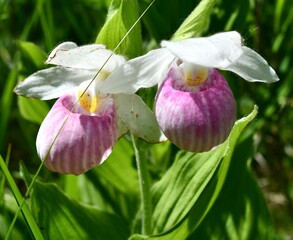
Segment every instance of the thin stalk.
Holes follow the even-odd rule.
[[[152,202],[150,190],[150,182],[149,175],[147,167],[147,163],[145,159],[141,159],[140,156],[135,137],[131,134],[132,141],[134,150],[137,167],[139,183],[141,200],[141,205],[142,223],[142,227],[141,231],[142,235],[149,235],[151,234],[152,224]]]

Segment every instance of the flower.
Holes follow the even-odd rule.
[[[80,174],[103,162],[109,156],[115,143],[128,129],[136,136],[150,142],[158,142],[165,139],[152,112],[136,94],[129,94],[124,90],[115,88],[115,94],[112,94],[111,87],[108,83],[108,77],[126,62],[125,58],[106,49],[104,45],[94,44],[77,47],[76,43],[66,42],[57,46],[50,54],[46,62],[57,66],[36,72],[17,85],[15,90],[17,94],[44,100],[59,98],[55,103],[41,125],[36,140],[38,154],[47,168],[60,173]],[[122,82],[126,80],[118,76],[115,81]]]
[[[261,56],[251,49],[242,44],[241,36],[236,32],[229,32],[219,33],[209,37],[193,38],[180,41],[161,41],[162,48],[151,51],[145,55],[129,61],[110,77],[109,82],[113,82],[117,75],[122,76],[132,85],[132,89],[128,89],[130,94],[142,86],[149,87],[158,83],[160,85],[156,96],[155,109],[157,119],[160,126],[167,138],[183,149],[190,151],[206,151],[221,143],[227,138],[236,118],[236,104],[232,93],[227,83],[215,68],[234,72],[246,80],[253,82],[257,81],[271,83],[279,80],[275,72]],[[118,89],[122,86],[118,82],[112,86],[112,90]]]
[[[165,79],[157,92],[155,106],[155,113],[160,126],[167,138],[182,149],[195,152],[207,151],[224,141],[229,134],[234,124],[236,117],[236,104],[232,93],[226,81],[216,69],[210,69],[206,81],[195,88],[194,86],[190,87],[182,81],[185,77],[181,68],[174,66],[169,71]]]

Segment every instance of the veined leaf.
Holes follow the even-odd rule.
[[[93,174],[98,174],[100,178],[112,184],[118,190],[126,194],[137,194],[139,191],[137,182],[138,178],[136,170],[131,160],[134,155],[131,143],[124,138],[121,138],[116,144],[111,154],[105,162],[99,167],[92,170]]]
[[[74,200],[67,197],[55,184],[36,181],[32,193],[32,205],[33,213],[35,216],[43,234],[46,239],[106,239],[126,239],[129,234],[129,229],[121,219],[116,215],[100,210],[96,208],[80,204]]]
[[[121,138],[116,144],[111,154],[103,164],[86,173],[86,177],[93,185],[104,202],[105,207],[110,207],[127,221],[130,222],[135,215],[138,207],[138,203],[139,189],[137,172],[135,168],[134,156],[133,149],[130,142],[124,138]]]
[[[18,95],[18,105],[20,112],[21,116],[27,120],[31,121],[38,124],[41,124],[43,120],[49,111],[49,108],[46,102],[42,101],[37,99],[20,97]]]
[[[250,161],[253,151],[252,137],[249,137],[240,143],[235,149],[225,182],[222,190],[214,205],[202,223],[190,237],[190,239],[225,239],[230,240],[239,239],[243,240],[258,239],[275,239],[274,227],[265,201],[259,187],[250,170]]]
[[[204,31],[208,29],[210,17],[211,12],[216,2],[216,0],[202,0],[199,4],[193,11],[185,20],[174,34],[171,40],[178,41],[176,40],[181,40],[189,38],[201,36],[201,35]]]
[[[20,41],[19,44],[21,52],[34,64],[36,68],[42,68],[44,67],[44,63],[47,57],[47,54],[41,49],[38,46],[31,42],[24,41]]]
[[[118,1],[116,0],[112,0],[111,8],[110,6],[109,10],[108,15],[106,22],[97,37],[96,42],[97,43],[105,44],[108,49],[114,50],[121,40],[139,17],[139,13],[137,0],[122,0]],[[126,37],[120,46],[116,51],[116,53],[125,55],[131,58],[139,56],[141,53],[142,45],[142,41],[140,23],[138,23]]]

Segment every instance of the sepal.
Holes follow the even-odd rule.
[[[150,143],[157,143],[168,140],[161,131],[153,112],[151,111],[138,95],[132,94],[133,95],[123,94],[118,94],[114,96],[115,105],[118,116],[121,120],[127,127],[133,135],[146,141]]]

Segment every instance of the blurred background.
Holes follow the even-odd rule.
[[[224,73],[234,93],[238,107],[238,119],[250,112],[255,104],[259,106],[259,113],[255,122],[249,126],[254,134],[254,155],[252,161],[254,170],[266,199],[279,236],[289,239],[293,239],[293,113],[293,70],[292,66],[293,48],[293,6],[290,0],[219,0],[213,11],[210,22],[204,35],[208,36],[218,32],[236,30],[242,35],[245,44],[263,56],[276,71],[280,79],[278,83],[268,85],[261,83],[250,83],[231,73]],[[35,147],[35,139],[39,126],[53,102],[28,101],[15,95],[12,90],[16,84],[30,74],[45,67],[43,63],[48,53],[59,43],[65,41],[73,41],[80,45],[95,42],[96,37],[106,18],[110,0],[61,0],[57,1],[49,0],[0,0],[0,154],[4,159],[11,146],[9,169],[16,172],[19,168],[19,162],[23,161],[31,172],[35,172],[40,164]],[[144,52],[157,46],[162,39],[169,39],[183,21],[199,2],[198,0],[157,0],[142,20],[142,29],[144,45]],[[151,2],[147,0],[138,0],[141,11]],[[42,174],[54,178],[58,177],[44,169]],[[23,182],[18,182],[21,190]],[[33,51],[38,52],[38,58],[33,58],[37,54]],[[35,48],[32,43],[40,48]]]

